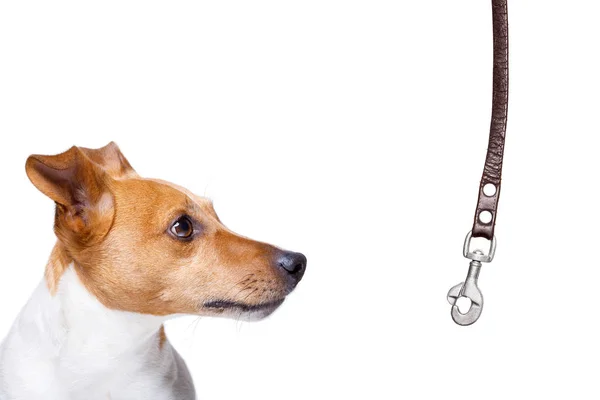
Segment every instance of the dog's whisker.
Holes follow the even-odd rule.
[[[232,290],[233,290],[240,285],[244,285],[250,279],[251,279],[254,274],[252,273],[245,275],[240,281],[231,286],[229,290],[225,293],[223,297],[227,297]]]
[[[253,294],[258,291],[258,288],[256,288],[251,292],[245,297],[244,297],[243,301],[246,301],[248,298],[249,297]]]
[[[194,325],[193,331],[192,334],[194,338],[195,336],[196,330],[198,326],[201,319],[201,317],[199,316],[193,321]]]

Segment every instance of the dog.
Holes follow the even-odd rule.
[[[56,203],[54,231],[58,239],[46,267],[44,278],[20,313],[0,349],[0,400],[71,400],[196,399],[192,378],[184,361],[166,338],[163,322],[172,317],[183,314],[230,317],[247,320],[260,320],[275,311],[303,277],[307,261],[305,256],[237,235],[222,225],[210,201],[174,184],[159,180],[142,178],[136,173],[115,142],[99,149],[73,147],[64,153],[52,156],[32,155],[26,161],[26,172],[33,185]]]

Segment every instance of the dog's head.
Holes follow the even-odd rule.
[[[140,178],[115,144],[111,143],[100,150],[73,147],[64,153],[53,156],[32,155],[27,159],[26,172],[33,184],[56,203],[55,231],[59,240],[47,276],[51,290],[56,290],[61,271],[72,261],[79,277],[88,290],[108,308],[157,315],[181,314],[220,315],[249,319],[259,319],[272,313],[295,287],[302,277],[306,267],[306,259],[302,254],[289,252],[235,234],[221,223],[210,201],[169,182]]]

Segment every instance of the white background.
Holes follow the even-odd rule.
[[[464,278],[469,263],[461,255],[464,234],[470,229],[487,142],[491,100],[491,1],[246,0],[242,1],[204,1],[2,2],[0,9],[0,204],[2,227],[0,231],[0,337],[4,334],[40,279],[53,242],[53,203],[33,188],[24,174],[24,161],[30,153],[57,154],[74,144],[97,148],[114,139],[141,175],[171,180],[212,198],[223,221],[239,233],[307,254],[308,272],[296,291],[275,315],[261,323],[237,323],[231,320],[182,318],[168,326],[168,335],[189,364],[201,399],[414,399],[597,398],[600,357],[598,230],[599,75],[599,4],[591,1],[510,1],[511,86],[504,180],[497,226],[498,252],[493,264],[484,265],[479,282],[486,300],[482,318],[470,328],[457,327],[450,319],[446,291]]]

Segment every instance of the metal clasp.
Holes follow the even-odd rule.
[[[465,239],[463,250],[463,254],[465,258],[482,262],[491,262],[494,257],[496,249],[496,240],[495,235],[490,242],[490,246],[487,254],[485,254],[480,250],[471,252],[470,248],[472,237],[472,231],[469,231]]]
[[[470,249],[472,234],[471,230],[466,236],[463,248],[463,255],[467,258],[471,260],[466,280],[451,288],[447,296],[448,302],[452,305],[451,314],[454,321],[459,325],[465,326],[470,325],[477,321],[481,314],[483,306],[483,296],[477,284],[482,262],[490,262],[493,260],[496,248],[496,237],[492,239],[487,254],[479,249],[472,251]],[[461,313],[457,304],[457,300],[462,297],[468,298],[471,302],[471,306],[465,314]]]

